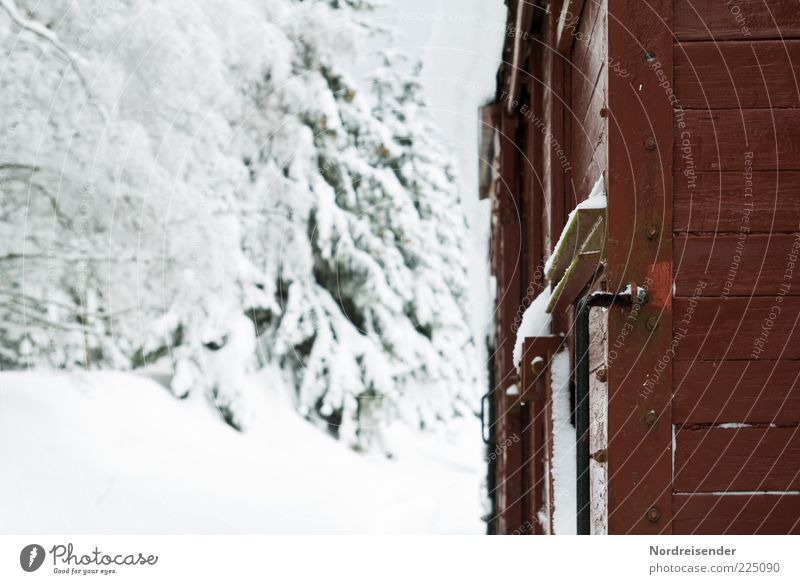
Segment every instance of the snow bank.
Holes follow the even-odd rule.
[[[450,435],[425,436],[398,426],[386,431],[396,457],[392,460],[355,453],[297,416],[277,374],[251,379],[251,393],[260,397],[256,410],[258,430],[240,434],[224,423],[199,396],[180,401],[152,379],[121,373],[50,374],[38,373],[0,373],[0,430],[4,446],[0,450],[0,532],[16,533],[484,533],[479,487],[484,471],[478,419],[468,419]]]
[[[570,420],[570,397],[569,386],[571,366],[568,350],[554,356],[551,366],[552,406],[553,450],[552,469],[554,489],[554,534],[559,535],[577,535],[577,525],[576,512],[577,504],[576,481],[577,472],[576,455],[576,431]]]
[[[513,354],[514,365],[519,368],[522,355],[523,345],[525,338],[530,337],[550,335],[551,314],[545,312],[551,296],[551,291],[549,287],[545,287],[525,311],[519,328],[517,334]]]

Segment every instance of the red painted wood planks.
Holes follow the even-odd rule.
[[[796,38],[800,37],[800,15],[796,0],[738,0],[734,3],[704,0],[675,0],[674,9],[674,34],[677,39],[684,40],[715,39],[767,39]]]
[[[772,296],[782,293],[786,295],[800,295],[800,288],[795,280],[795,269],[800,269],[800,234],[750,234],[742,233],[737,235],[677,235],[674,239],[674,256],[675,296],[691,297],[699,281],[704,281],[707,285],[701,290],[702,296]]]
[[[777,535],[800,534],[800,495],[775,495],[760,494],[756,495],[674,495],[673,506],[675,513],[673,523],[673,533],[678,534],[713,535],[719,534],[740,535]]]
[[[785,427],[753,427],[729,429],[718,428],[700,429],[677,428],[675,440],[675,476],[674,489],[678,492],[777,491],[800,490],[800,426]]]
[[[606,118],[599,115],[606,102],[607,82],[606,64],[607,46],[606,7],[604,2],[591,2],[586,4],[567,67],[571,77],[570,97],[571,103],[567,113],[571,128],[571,187],[568,194],[570,208],[587,197],[593,185],[606,166],[606,150],[605,146],[607,133]]]
[[[715,424],[736,422],[788,424],[800,421],[800,361],[787,360],[783,361],[745,361],[693,362],[682,361],[674,363],[673,374],[676,388],[673,400],[673,424]]]
[[[729,108],[742,109],[788,107],[800,107],[800,40],[785,41],[728,42],[720,43],[713,42],[683,43],[675,46],[675,90],[681,106],[685,108],[720,109]]]
[[[796,109],[754,110],[716,110],[708,111],[690,110],[675,112],[675,131],[674,154],[677,172],[729,170],[743,172],[750,170],[800,170],[800,142],[797,138],[797,129],[800,125],[800,110]]]
[[[786,296],[782,302],[770,297],[742,298],[674,298],[675,361],[738,359],[800,359],[800,298]]]
[[[780,172],[762,171],[750,173],[749,177],[742,172],[704,172],[695,174],[691,184],[686,176],[676,173],[674,180],[674,232],[740,232],[744,229],[753,232],[775,233],[800,231],[800,172]]]

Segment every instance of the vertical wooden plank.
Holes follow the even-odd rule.
[[[506,115],[514,115],[514,108],[513,104],[517,97],[517,91],[520,84],[520,74],[519,67],[521,60],[521,47],[522,39],[519,31],[521,30],[523,15],[526,10],[526,3],[519,0],[516,1],[512,0],[508,5],[508,26],[512,27],[517,33],[510,37],[511,57],[509,64],[508,82],[509,92],[509,96],[506,102]]]
[[[545,200],[543,176],[545,170],[543,155],[545,140],[541,131],[537,126],[544,118],[544,85],[543,81],[544,57],[542,49],[531,50],[529,69],[531,73],[529,87],[532,117],[528,120],[526,158],[524,162],[529,169],[529,186],[531,201],[530,213],[527,218],[527,236],[530,249],[528,287],[525,293],[529,300],[539,293],[544,286],[546,280],[543,272],[544,256],[544,241],[541,222],[545,207]]]
[[[494,164],[498,113],[499,107],[496,103],[492,103],[479,108],[480,128],[479,156],[478,163],[479,187],[479,198],[482,200],[490,197],[494,178]]]
[[[543,416],[545,471],[544,484],[545,488],[544,499],[546,502],[544,517],[545,523],[544,528],[547,534],[555,534],[554,518],[555,502],[554,463],[554,437],[553,414],[553,391],[551,375],[546,374],[544,383],[545,391],[545,399],[543,411]]]
[[[550,253],[564,225],[565,211],[565,167],[569,165],[565,110],[569,100],[566,86],[568,58],[556,52],[555,48],[558,19],[561,12],[551,12],[546,19],[543,33],[544,43],[536,48],[544,53],[543,73],[545,84],[543,100],[543,113],[541,121],[547,131],[543,151],[543,168],[545,203],[542,218],[542,228],[544,236],[544,249],[546,254]]]
[[[590,310],[590,342],[588,358],[590,375],[589,382],[589,437],[591,458],[589,467],[590,479],[590,515],[592,535],[604,535],[608,533],[608,506],[607,502],[608,488],[607,456],[608,438],[607,434],[608,422],[608,396],[606,363],[608,358],[607,310],[603,308],[595,308]]]
[[[654,375],[655,368],[669,349],[672,338],[671,280],[672,276],[672,106],[670,95],[672,84],[672,0],[608,0],[608,58],[629,74],[625,78],[612,70],[608,74],[609,133],[607,182],[608,204],[608,286],[617,291],[633,281],[647,289],[650,301],[631,318],[631,308],[612,306],[608,316],[608,339],[624,339],[620,346],[610,349],[608,375],[609,406],[608,413],[608,526],[610,534],[647,534],[670,533],[672,512],[671,423],[670,403],[672,384],[670,367]]]
[[[504,426],[503,413],[505,409],[504,386],[507,369],[504,358],[505,351],[503,330],[504,318],[500,300],[505,292],[502,269],[502,201],[501,196],[502,178],[499,172],[492,189],[492,243],[491,266],[496,285],[495,294],[497,299],[495,313],[495,343],[493,359],[494,369],[494,386],[492,390],[492,410],[493,416],[490,421],[496,445],[504,441]],[[496,533],[503,533],[503,512],[505,508],[505,500],[503,483],[506,472],[504,458],[496,451],[494,461],[495,465],[494,489],[490,494],[494,501],[494,515],[489,519]],[[498,168],[502,171],[502,165],[498,159]]]
[[[524,525],[530,524],[531,528],[523,533],[540,534],[550,533],[549,506],[549,475],[546,471],[551,446],[547,438],[546,428],[549,423],[548,399],[551,390],[548,386],[550,377],[546,364],[550,363],[553,357],[562,347],[562,338],[557,336],[527,338],[525,342],[521,364],[522,392],[520,398],[529,414],[528,424],[525,429],[525,443],[527,448],[528,462],[526,469],[527,485],[525,517]],[[540,359],[541,366],[531,366],[535,359]],[[541,522],[542,517],[548,517],[547,521]]]
[[[500,533],[510,533],[518,529],[523,522],[523,446],[521,438],[521,411],[518,392],[509,391],[518,381],[513,359],[513,350],[515,339],[513,324],[521,302],[522,278],[520,256],[522,246],[519,168],[519,148],[517,144],[518,118],[514,116],[502,115],[501,124],[501,142],[500,221],[499,236],[500,242],[498,283],[502,282],[502,289],[498,289],[497,338],[497,356],[500,366],[498,378],[498,441],[503,445],[499,459],[502,474],[498,478],[498,528]]]
[[[562,5],[558,19],[556,33],[556,49],[563,54],[570,54],[576,30],[576,24],[581,20],[584,4],[584,0],[566,0]]]
[[[542,52],[533,50],[529,52],[528,63],[527,89],[532,117],[525,117],[525,150],[522,160],[525,192],[527,199],[525,216],[526,278],[524,284],[522,308],[526,308],[541,291],[545,283],[543,268],[543,246],[542,232],[539,226],[544,207],[542,175],[542,154],[543,136],[535,125],[543,117],[543,85],[542,81],[543,57]],[[526,504],[524,513],[531,526],[530,534],[542,534],[547,532],[548,526],[539,524],[537,513],[545,508],[544,471],[545,467],[544,414],[544,378],[535,380],[536,389],[524,398],[527,415],[523,429],[523,439],[525,443]],[[532,372],[524,366],[531,361],[524,356],[522,369],[523,387],[528,388],[524,381]]]
[[[545,251],[550,254],[566,222],[566,192],[569,181],[569,159],[564,157],[570,153],[569,140],[569,119],[566,112],[570,103],[568,65],[568,59],[548,49],[551,56],[548,72],[550,76],[551,98],[545,111],[545,124],[549,125],[550,131],[549,142],[546,146],[549,165],[548,206],[544,209],[551,241]],[[553,331],[566,334],[570,331],[569,318],[562,313],[553,314]]]
[[[604,144],[606,140],[606,119],[600,114],[606,100],[605,74],[607,41],[606,34],[606,0],[598,0],[587,5],[577,33],[577,37],[567,69],[571,79],[571,100],[569,114],[571,130],[570,142],[572,147],[570,153],[570,183],[566,188],[567,209],[571,209],[588,196],[593,185],[606,166]]]
[[[493,440],[493,445],[500,444],[502,431],[501,424],[502,398],[500,394],[501,381],[504,374],[503,363],[500,357],[502,318],[499,301],[503,293],[502,273],[500,269],[502,244],[501,233],[501,165],[499,150],[500,143],[499,136],[500,129],[498,116],[497,123],[497,150],[492,161],[493,173],[490,195],[491,209],[491,272],[495,278],[495,295],[496,299],[494,317],[495,323],[494,346],[490,361],[492,368],[491,409],[490,430]],[[489,454],[494,473],[491,480],[492,486],[489,496],[492,503],[491,516],[488,521],[490,533],[500,533],[500,519],[504,503],[500,484],[504,475],[503,460],[494,452]]]

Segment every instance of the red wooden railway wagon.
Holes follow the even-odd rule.
[[[482,109],[482,192],[493,204],[492,254],[497,287],[493,390],[489,395],[491,533],[541,534],[565,531],[553,523],[560,506],[572,505],[578,534],[800,533],[800,261],[800,3],[794,0],[508,0],[508,29],[494,102]],[[559,492],[567,483],[556,475],[553,358],[564,350],[570,352],[570,422],[575,428],[573,501],[565,503]],[[543,290],[549,291],[550,330],[526,339],[519,368],[511,355],[522,313]],[[598,178],[608,202],[571,211],[588,197]]]

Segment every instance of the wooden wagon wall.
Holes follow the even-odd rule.
[[[674,0],[674,85],[677,98],[674,120],[674,336],[677,342],[673,374],[674,476],[674,533],[800,533],[800,403],[797,323],[800,316],[800,145],[800,7],[793,1],[694,2]]]
[[[495,104],[491,108],[495,139],[499,147],[494,162],[497,171],[490,190],[492,199],[492,263],[497,299],[494,365],[495,384],[492,393],[494,417],[492,421],[493,438],[491,456],[496,457],[495,474],[490,480],[495,486],[490,494],[495,502],[490,519],[489,532],[529,534],[541,532],[541,527],[533,519],[543,494],[540,480],[543,448],[540,427],[542,404],[521,400],[520,381],[512,356],[516,335],[524,308],[542,288],[543,280],[537,274],[537,267],[541,262],[541,232],[537,227],[542,212],[541,177],[533,168],[535,141],[519,111],[531,107],[532,86],[524,70],[513,77],[506,75],[507,89],[499,91]],[[533,14],[518,12],[516,3],[512,3],[508,21],[528,30],[533,26]],[[528,44],[511,38],[504,48],[504,61],[512,61],[515,52],[531,53]],[[512,98],[508,92],[512,83],[516,85],[516,95]]]
[[[796,331],[800,318],[800,15],[796,1],[739,0],[735,3],[686,0],[544,0],[534,3],[509,0],[509,34],[490,118],[497,145],[493,183],[493,268],[497,283],[494,421],[493,531],[501,533],[548,533],[552,531],[553,488],[550,464],[552,445],[547,386],[525,393],[511,356],[522,312],[548,283],[542,269],[574,205],[586,198],[597,176],[604,175],[608,195],[606,264],[588,287],[616,291],[633,282],[646,287],[651,300],[632,314],[630,308],[595,309],[591,314],[590,387],[592,472],[592,526],[595,533],[798,533],[800,529],[800,345]],[[553,334],[564,336],[557,350],[572,350],[573,311],[554,314]]]
[[[494,449],[497,454],[493,492],[495,503],[493,531],[501,533],[548,533],[552,530],[553,488],[549,462],[552,446],[547,387],[524,396],[519,393],[520,380],[511,355],[521,315],[547,284],[543,267],[565,224],[568,212],[588,195],[595,180],[601,176],[606,163],[607,119],[604,109],[605,92],[606,2],[533,3],[509,1],[509,25],[515,31],[507,40],[493,115],[500,150],[495,163],[498,172],[492,188],[493,210],[493,267],[497,288],[494,412]],[[553,333],[565,335],[555,350],[572,351],[571,313],[554,314]]]

